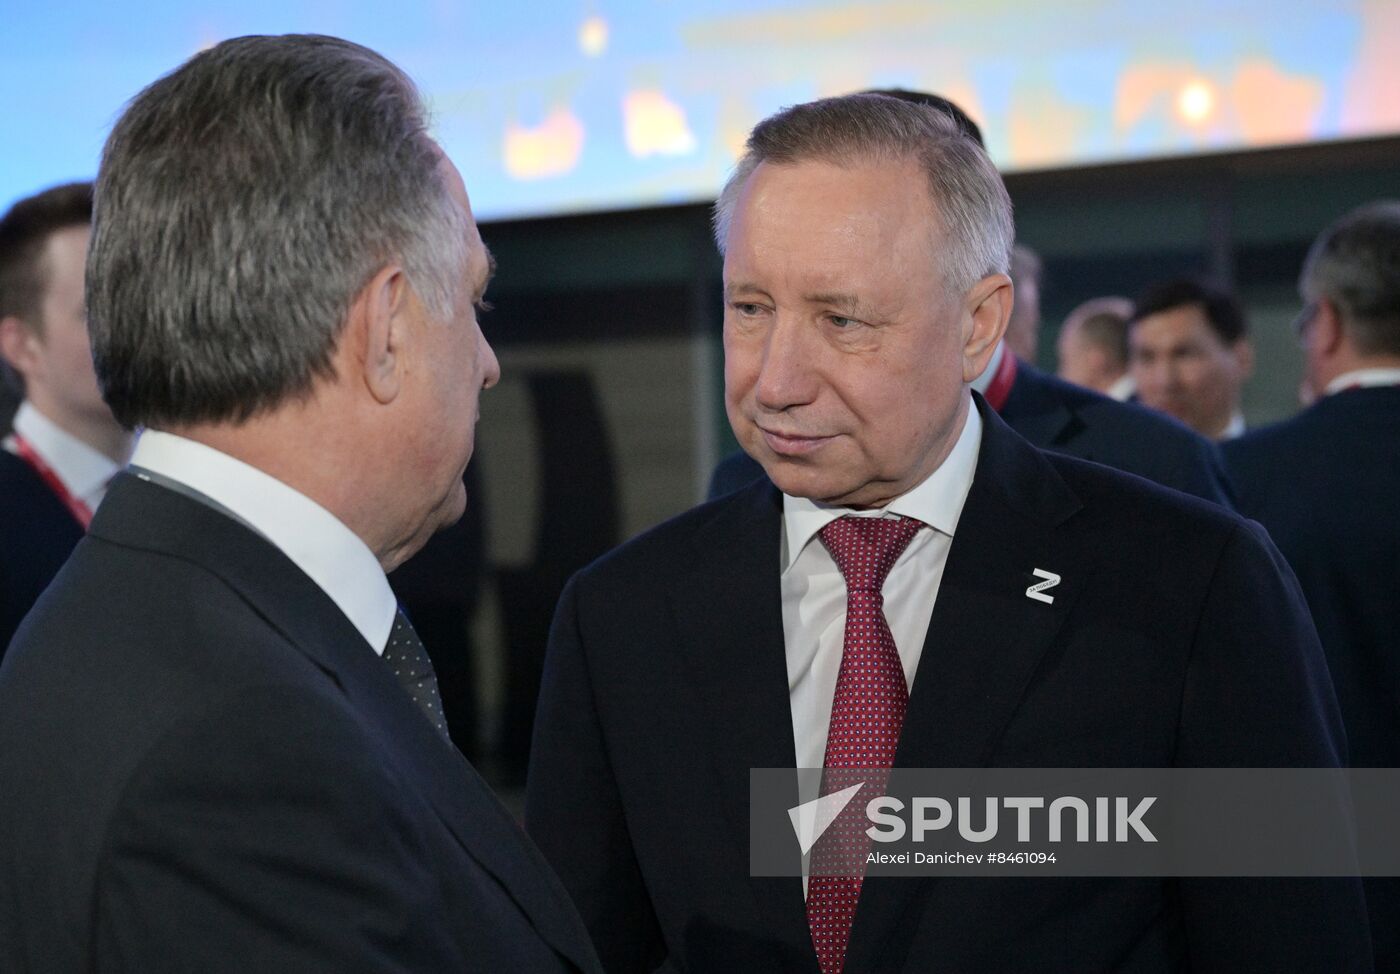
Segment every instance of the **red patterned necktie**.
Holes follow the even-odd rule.
[[[923,524],[910,518],[845,517],[829,523],[819,534],[845,579],[848,596],[842,655],[834,697],[824,760],[822,795],[845,788],[842,769],[887,769],[892,765],[908,701],[908,691],[900,658],[883,611],[882,587],[889,571]],[[864,855],[869,843],[861,801],[851,801],[813,847],[806,909],[813,942],[822,974],[841,974],[863,878]],[[857,771],[850,771],[850,785],[867,779]],[[839,866],[844,875],[817,875],[819,869],[829,873]]]

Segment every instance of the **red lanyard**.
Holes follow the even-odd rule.
[[[93,517],[93,512],[82,500],[72,495],[59,477],[52,469],[37,453],[29,442],[16,431],[13,435],[19,457],[26,462],[57,497],[86,531]]]
[[[984,393],[984,398],[994,411],[1000,413],[1005,404],[1015,379],[1017,368],[1017,357],[1009,348],[1005,348],[996,373]]]

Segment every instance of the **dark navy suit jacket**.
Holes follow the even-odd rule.
[[[0,449],[0,659],[23,618],[59,570],[83,536],[83,528],[31,467],[20,458]]]
[[[1295,580],[1262,530],[1219,507],[1094,464],[1041,452],[1013,432],[979,400],[985,428],[977,468],[951,547],[913,686],[895,762],[896,767],[1203,767],[1336,766],[1346,746],[1329,677]],[[770,483],[760,481],[643,534],[576,575],[563,595],[551,636],[530,768],[526,824],[573,894],[609,971],[768,972],[816,972],[799,879],[749,876],[749,769],[794,767],[795,754],[780,598],[781,496]],[[1370,970],[1370,946],[1359,882],[1350,879],[910,878],[868,877],[852,931],[847,972],[1042,972],[1285,971],[1321,974]],[[1025,597],[1037,567],[1062,576],[1052,605]]]
[[[325,593],[268,541],[208,505],[127,474],[115,481],[84,539],[22,625],[0,670],[0,970],[20,972],[121,971],[281,972],[412,971],[594,972],[598,964],[578,916],[548,865],[461,755],[438,735],[386,665]]]
[[[1329,664],[1348,736],[1350,762],[1357,767],[1400,767],[1400,387],[1361,388],[1327,396],[1294,418],[1226,443],[1223,450],[1242,514],[1262,522],[1294,570],[1308,602]],[[1379,970],[1400,971],[1400,878],[1367,881]]]
[[[1010,427],[1035,446],[1058,453],[1091,460],[1224,505],[1230,504],[1230,491],[1216,446],[1178,422],[1139,406],[1125,404],[1036,370],[1023,362],[1018,362],[1016,377],[999,415]],[[764,476],[761,466],[741,451],[721,461],[712,475],[708,497],[713,500]]]

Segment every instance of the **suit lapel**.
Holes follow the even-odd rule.
[[[696,533],[691,572],[671,592],[677,618],[684,621],[686,666],[694,683],[684,696],[698,708],[694,718],[710,738],[716,793],[740,849],[749,847],[750,768],[793,768],[796,763],[782,622],[779,565],[781,526],[781,495],[766,479],[747,488]],[[793,877],[749,877],[748,885],[781,948],[782,964],[790,965],[795,957],[812,960],[796,969],[815,971],[800,879]]]
[[[564,892],[542,858],[464,758],[438,735],[374,650],[324,592],[277,548],[243,525],[185,495],[124,475],[114,481],[91,532],[119,544],[166,552],[204,567],[238,591],[254,610],[333,679],[366,722],[379,729],[405,778],[413,783],[466,853],[494,878],[531,921],[544,940],[584,970],[592,964],[584,935]]]
[[[976,473],[955,533],[919,663],[895,761],[895,768],[979,767],[987,765],[1026,688],[1092,570],[1090,560],[1066,548],[1054,529],[1080,507],[1051,464],[1010,430],[979,398],[985,430]],[[849,970],[899,969],[931,880],[873,876],[864,883],[848,959]],[[1060,576],[1059,583],[1043,593],[1054,600],[1048,604],[1027,595],[1027,588],[1046,580],[1033,574],[1036,568]]]
[[[1022,362],[1018,366],[1017,375],[1000,414],[1002,420],[1032,445],[1044,449],[1052,449],[1063,446],[1079,434],[1083,428],[1083,423],[1057,396],[1047,395],[1043,379],[1038,371]]]

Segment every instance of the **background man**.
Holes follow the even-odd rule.
[[[83,278],[92,214],[92,187],[89,182],[58,186],[18,202],[0,220],[0,355],[25,391],[0,455],[0,630],[0,658],[19,623],[80,540],[112,477],[129,456],[131,435],[117,423],[101,397],[94,374],[84,309]]]
[[[1010,269],[1017,293],[1012,313],[1021,321],[1021,350],[1008,338],[995,349],[986,370],[971,383],[1006,423],[1036,446],[1112,466],[1227,506],[1230,494],[1216,448],[1178,424],[1137,406],[1125,406],[1039,371],[1033,365],[1039,310],[1040,260],[1027,248],[1013,248]],[[746,453],[739,451],[721,461],[712,475],[708,495],[712,499],[737,490],[763,475],[763,469]],[[980,129],[959,107],[940,96],[901,89],[884,89],[870,92],[937,109],[949,116],[962,133],[983,147]]]
[[[1242,307],[1233,295],[1215,286],[1191,279],[1177,279],[1152,286],[1138,299],[1129,325],[1130,371],[1141,403],[1178,419],[1207,438],[1219,441],[1236,437],[1245,430],[1240,404],[1241,390],[1253,369],[1253,352]]]
[[[1058,375],[1061,379],[1099,392],[1119,401],[1127,401],[1136,389],[1128,370],[1127,324],[1133,313],[1132,301],[1122,297],[1101,297],[1088,300],[1075,307],[1065,319],[1057,341]]]
[[[881,96],[859,95],[799,105],[760,123],[716,208],[716,236],[724,255],[726,406],[738,440],[761,462],[768,478],[662,525],[579,572],[564,592],[552,631],[530,772],[526,823],[576,899],[609,970],[645,971],[664,961],[691,974],[740,971],[1278,970],[1363,971],[1370,960],[1364,911],[1357,882],[994,878],[967,881],[873,877],[860,884],[798,879],[748,876],[749,769],[775,767],[996,767],[1335,766],[1343,739],[1325,666],[1301,598],[1262,531],[1217,507],[1089,463],[1034,450],[967,389],[1000,344],[1013,298],[1006,269],[1012,234],[1009,198],[984,152],[943,113]],[[1062,576],[1052,605],[1025,597],[1037,566]]]
[[[1400,603],[1396,591],[1396,568],[1400,563],[1400,322],[1400,201],[1385,201],[1362,207],[1329,226],[1313,244],[1302,270],[1299,287],[1303,308],[1298,320],[1305,363],[1305,382],[1321,398],[1297,417],[1225,444],[1224,452],[1244,513],[1264,524],[1298,576],[1326,652],[1347,733],[1351,763],[1361,767],[1400,767]],[[1366,887],[1378,970],[1400,972],[1400,878],[1368,880]]]
[[[1038,354],[1040,319],[1040,294],[1044,263],[1036,252],[1024,244],[1015,244],[1012,248],[1008,273],[1014,283],[1015,299],[1004,340],[1008,348],[1023,362],[1036,363]]]
[[[375,52],[330,37],[235,38],[200,54],[138,95],[112,131],[101,162],[87,292],[95,360],[106,400],[122,423],[147,427],[128,473],[118,477],[85,538],[18,634],[0,672],[0,966],[7,970],[402,971],[592,971],[596,966],[586,934],[555,877],[447,738],[433,672],[384,575],[462,514],[480,390],[497,382],[498,364],[474,317],[491,271],[459,174],[426,133],[423,106],[409,79]]]

